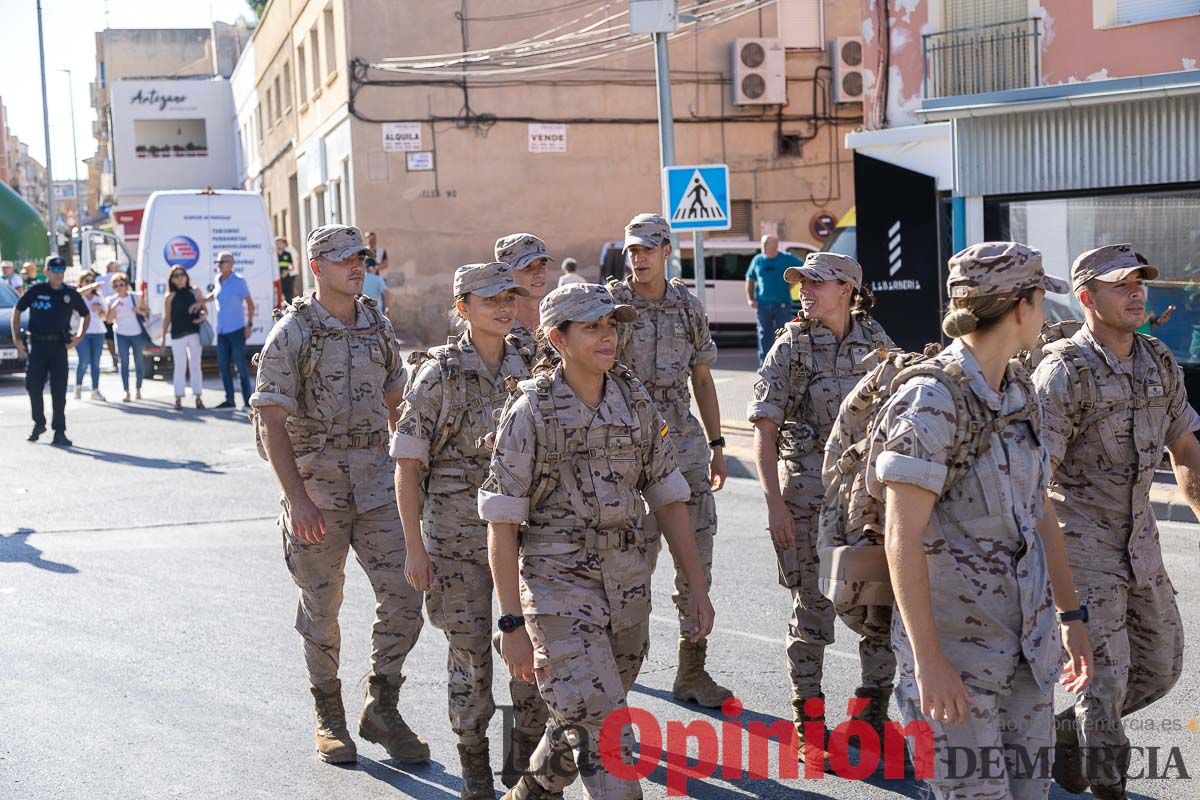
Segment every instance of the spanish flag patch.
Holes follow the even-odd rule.
[[[660,437],[665,440],[668,435],[669,429],[668,424],[664,423],[660,430]]]

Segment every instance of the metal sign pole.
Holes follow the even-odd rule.
[[[40,70],[42,93],[42,102],[46,164],[47,206],[48,233],[50,245],[50,256],[57,255],[58,245],[57,234],[55,228],[55,206],[54,201],[50,133],[49,129],[47,92],[45,68],[45,57],[41,0],[36,3]]]
[[[694,270],[695,280],[695,294],[702,307],[707,311],[706,298],[706,269],[704,251],[704,234],[700,231],[693,231]]]
[[[668,44],[666,32],[654,32],[656,79],[660,141],[660,166],[664,168],[675,164],[675,156],[672,101],[670,86]],[[680,258],[678,234],[672,231],[671,237],[672,255],[667,265],[667,278],[680,277]],[[664,186],[662,202],[664,206],[668,205],[667,193]],[[664,208],[664,216],[669,222],[672,209]]]

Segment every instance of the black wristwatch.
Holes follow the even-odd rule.
[[[501,632],[506,633],[510,633],[514,631],[519,627],[524,625],[525,621],[524,617],[510,614],[505,614],[500,617],[498,621],[498,627]]]
[[[1088,610],[1086,604],[1081,604],[1077,610],[1065,612],[1059,612],[1057,616],[1060,623],[1064,623],[1074,621],[1080,621],[1087,623],[1089,619]]]
[[[708,443],[710,448],[722,447],[722,448],[726,446],[726,441],[724,435],[713,440]]]

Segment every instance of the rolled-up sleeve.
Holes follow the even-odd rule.
[[[1051,353],[1039,363],[1033,374],[1032,378],[1041,408],[1039,437],[1047,453],[1051,471],[1057,470],[1074,435],[1076,398],[1073,394],[1073,384],[1067,364],[1059,354]]]
[[[787,334],[777,339],[758,370],[757,379],[754,385],[754,399],[747,406],[747,416],[751,423],[759,419],[766,419],[778,425],[783,425],[790,387],[790,371],[792,360],[792,340]]]
[[[299,357],[303,334],[299,323],[294,316],[288,316],[276,324],[269,333],[259,357],[256,381],[256,389],[249,399],[250,405],[256,408],[273,405],[283,407],[290,414],[298,414],[299,368]]]
[[[686,502],[690,496],[689,485],[677,467],[676,454],[667,425],[657,410],[650,406],[649,413],[642,417],[642,424],[647,425],[650,438],[649,457],[643,468],[639,489],[651,513],[672,502]]]
[[[536,445],[536,431],[532,408],[525,396],[520,396],[508,403],[500,420],[488,475],[478,493],[478,512],[481,519],[488,522],[508,524],[520,524],[527,521],[530,513],[530,493],[532,489],[534,453]]]
[[[717,359],[718,354],[717,347],[712,337],[707,315],[704,308],[696,297],[689,295],[688,300],[691,306],[689,314],[695,328],[695,346],[690,366],[701,365],[712,365]]]
[[[391,440],[390,453],[394,459],[406,458],[416,459],[427,466],[429,462],[431,444],[437,427],[445,422],[439,419],[443,403],[444,386],[439,365],[436,360],[429,360],[421,367],[401,406],[400,417]]]
[[[955,406],[950,390],[934,378],[921,377],[909,381],[897,391],[884,407],[881,421],[871,445],[867,478],[868,491],[878,499],[883,499],[885,486],[889,483],[904,483],[918,486],[939,496],[944,492],[956,427]]]

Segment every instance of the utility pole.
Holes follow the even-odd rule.
[[[72,74],[70,69],[59,69],[68,75],[68,87],[69,91],[73,157],[74,161],[74,192],[76,203],[76,227],[82,228],[83,213],[86,203],[82,207],[79,182],[79,162],[77,154],[76,133],[73,98]]]
[[[42,10],[41,0],[36,0],[36,9],[38,25],[38,36],[44,131],[47,190],[47,211],[50,251],[51,255],[57,255],[57,234],[54,228],[54,201],[48,109]]]

